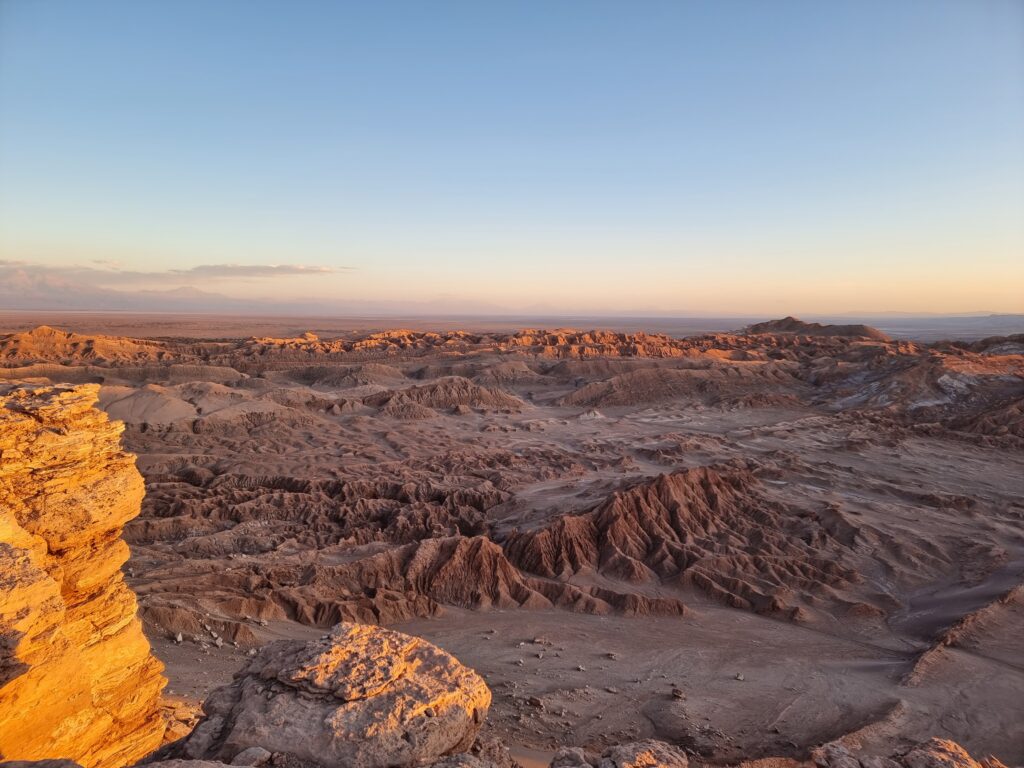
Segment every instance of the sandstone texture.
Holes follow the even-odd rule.
[[[689,762],[686,753],[678,747],[655,740],[641,741],[614,746],[607,749],[599,756],[590,756],[584,750],[577,748],[561,749],[552,760],[551,768],[688,768]]]
[[[43,326],[39,326],[31,331],[0,336],[0,361],[13,360],[21,362],[64,361],[87,361],[99,363],[117,362],[121,363],[159,360],[165,354],[159,345],[151,342],[107,336],[87,336]]]
[[[482,678],[446,653],[425,641],[386,629],[342,623],[317,642],[282,641],[268,645],[251,660],[230,685],[213,692],[204,704],[205,717],[180,747],[182,757],[234,761],[253,747],[333,768],[374,768],[421,764],[470,748],[485,718],[492,697]]]
[[[992,757],[986,757],[981,760],[976,760],[958,743],[945,739],[934,737],[902,754],[896,754],[890,757],[880,757],[864,755],[835,743],[827,744],[813,752],[813,761],[818,768],[1007,768],[1002,762]]]
[[[512,560],[526,570],[545,576],[567,578],[580,572],[596,572],[632,583],[689,583],[732,606],[764,612],[799,611],[797,596],[811,594],[841,599],[831,589],[855,580],[857,576],[838,565],[834,556],[842,547],[823,527],[805,519],[787,518],[780,506],[760,493],[761,486],[749,469],[697,467],[661,476],[613,494],[607,501],[582,516],[567,515],[551,526],[513,537],[506,547]]]
[[[131,455],[120,449],[122,426],[94,408],[99,387],[87,385],[78,387],[36,387],[0,392],[0,756],[9,759],[71,759],[88,768],[113,768],[131,763],[159,745],[165,727],[157,705],[165,680],[136,617],[136,599],[119,572],[130,552],[120,536],[122,526],[139,513],[144,487]]]

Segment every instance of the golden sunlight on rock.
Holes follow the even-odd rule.
[[[124,582],[119,569],[130,553],[120,537],[122,525],[139,513],[144,487],[131,455],[119,448],[123,426],[92,407],[99,393],[96,385],[74,387],[19,388],[0,397],[0,693],[0,754],[9,759],[69,758],[88,768],[113,768],[131,763],[159,746],[165,728],[157,705],[165,680],[137,619],[135,596]]]

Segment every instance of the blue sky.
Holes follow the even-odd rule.
[[[397,2],[363,3],[245,0],[140,2],[0,0],[0,279],[8,285],[7,303],[111,302],[172,289],[268,303],[303,301],[340,311],[373,307],[485,311],[742,313],[876,311],[1024,311],[1024,4],[1015,0],[900,0],[845,2]],[[195,294],[212,309],[231,303]]]

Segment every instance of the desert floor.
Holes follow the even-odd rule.
[[[449,324],[372,334],[373,322],[338,321],[303,337],[293,321],[194,318],[59,317],[64,331],[27,331],[4,314],[0,374],[13,381],[97,381],[101,408],[127,424],[124,439],[148,485],[143,514],[125,530],[133,553],[126,572],[173,694],[199,701],[244,664],[249,650],[272,639],[317,636],[338,620],[376,621],[435,642],[484,675],[495,696],[488,724],[526,765],[565,745],[600,746],[649,735],[682,744],[711,764],[762,756],[805,757],[813,746],[842,737],[879,754],[935,734],[1017,765],[1024,755],[1024,336],[951,344],[898,340],[844,328],[725,333],[695,326],[692,337],[561,331],[518,333],[497,323],[454,334]]]

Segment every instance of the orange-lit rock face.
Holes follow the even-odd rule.
[[[120,535],[123,524],[138,514],[144,490],[133,456],[120,449],[121,425],[93,407],[99,391],[95,384],[75,387],[40,387],[0,392],[0,757],[12,760],[70,758],[89,768],[128,765],[160,745],[163,728],[157,705],[165,680],[137,621],[135,596],[122,580],[120,568],[130,553]]]

